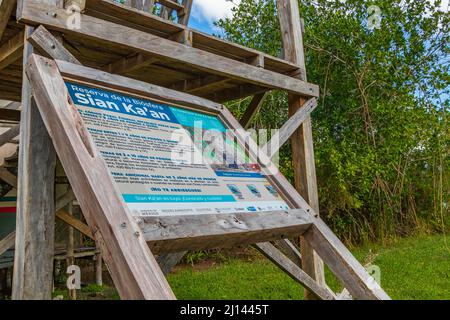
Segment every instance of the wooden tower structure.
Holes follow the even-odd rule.
[[[310,113],[316,108],[319,86],[307,82],[301,24],[297,0],[276,0],[284,47],[283,59],[225,41],[189,28],[188,23],[193,0],[124,0],[1,0],[0,7],[0,98],[20,104],[21,108],[0,109],[0,121],[11,123],[10,129],[0,135],[0,144],[12,141],[20,131],[17,179],[10,172],[0,171],[0,178],[16,186],[18,190],[13,291],[13,299],[51,299],[55,213],[72,227],[95,239],[122,299],[175,299],[165,276],[186,251],[246,244],[252,244],[281,269],[306,288],[307,298],[338,299],[325,283],[323,265],[327,264],[354,299],[390,299],[320,218],[315,170]],[[227,213],[199,216],[134,218],[123,204],[105,165],[81,119],[74,111],[63,81],[72,80],[139,96],[195,107],[216,114],[232,129],[248,128],[253,117],[259,110],[267,93],[275,88],[289,93],[289,119],[280,130],[280,143],[291,141],[295,175],[295,188],[279,172],[268,177],[290,206],[290,210],[259,213]],[[254,96],[242,119],[238,121],[221,103],[250,96]],[[60,209],[77,198],[88,224],[61,213]],[[59,159],[71,185],[62,193],[55,190],[55,167]],[[0,249],[12,247],[15,238],[10,236],[0,242]],[[259,147],[251,140],[246,146],[253,153]],[[288,240],[301,236],[301,247]],[[101,188],[96,187],[101,180]]]

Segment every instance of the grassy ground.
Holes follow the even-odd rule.
[[[352,250],[358,260],[364,263],[373,263],[381,268],[381,285],[393,299],[450,299],[450,237],[446,246],[444,236],[422,236],[418,237],[398,240],[386,246],[372,245]],[[193,267],[184,267],[169,276],[169,281],[179,299],[301,299],[303,294],[301,287],[272,264],[264,259],[255,259],[251,261],[232,259],[206,269]],[[330,286],[335,290],[341,287],[328,271],[327,279]]]
[[[178,299],[302,299],[303,291],[299,285],[252,249],[246,249],[239,256],[226,254],[218,254],[206,259],[202,254],[190,255],[189,258],[196,263],[179,266],[169,275],[168,279]],[[370,263],[378,266],[381,271],[381,285],[393,299],[450,299],[450,239],[440,235],[434,236],[425,236],[396,240],[387,245],[369,245],[351,250],[362,264]],[[91,285],[84,288],[79,295],[79,299],[118,299],[118,296],[110,286],[101,288]],[[337,293],[341,286],[327,270],[327,282]],[[65,295],[66,290],[59,290],[59,294]]]

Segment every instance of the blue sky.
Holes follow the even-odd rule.
[[[214,21],[217,21],[218,19],[231,16],[231,9],[236,5],[234,4],[239,4],[240,0],[226,1],[228,0],[194,0],[190,19],[189,26],[193,28],[210,34],[218,32],[214,27]]]

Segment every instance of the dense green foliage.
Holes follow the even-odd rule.
[[[441,10],[439,1],[395,0],[364,1],[360,0],[335,1],[317,0],[305,0],[300,3],[301,14],[305,23],[305,42],[308,81],[321,85],[319,107],[313,114],[314,141],[321,210],[321,214],[338,234],[349,242],[370,239],[384,239],[391,235],[406,235],[418,230],[441,231],[448,226],[448,191],[449,187],[448,134],[447,120],[450,95],[450,45],[449,14]],[[233,17],[219,21],[216,25],[222,29],[224,38],[278,56],[282,50],[275,0],[242,0],[240,5],[234,9]],[[266,101],[262,111],[254,121],[255,128],[279,128],[287,117],[287,103],[285,94],[274,92]],[[367,23],[371,17],[368,8],[372,3],[380,7],[382,20],[380,28],[371,30]],[[280,168],[292,180],[292,166],[289,146],[285,146],[280,155]],[[238,116],[242,114],[249,100],[232,102],[229,107]]]

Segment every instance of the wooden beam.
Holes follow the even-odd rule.
[[[143,11],[150,12],[148,13],[153,13],[153,11],[155,0],[144,0],[143,9]]]
[[[311,206],[316,214],[319,214],[319,205],[315,166],[311,120],[309,116],[303,122],[302,126],[293,134],[291,139],[292,147],[292,155],[294,166],[295,187],[303,197]],[[280,23],[283,45],[284,57],[287,60],[298,65],[305,74],[300,74],[300,79],[307,81],[303,42],[303,37],[300,19],[299,9],[297,0],[277,0],[277,10]],[[303,269],[322,286],[325,286],[325,280],[323,263],[320,259],[313,251],[308,243],[301,240],[302,264]],[[296,95],[291,92],[288,96],[289,106],[289,116],[294,116],[301,107],[307,102],[301,95]],[[305,298],[315,298],[306,291],[305,291]]]
[[[173,268],[174,268],[187,252],[188,251],[183,251],[179,252],[176,252],[164,254],[160,254],[157,258],[157,261],[164,275],[168,275]]]
[[[9,19],[14,8],[16,4],[16,0],[2,0],[0,3],[0,42],[1,40],[5,30],[6,30]]]
[[[262,93],[256,94],[252,99],[240,121],[241,126],[245,129],[247,130],[250,126],[252,120],[254,116],[258,113],[262,106],[264,101],[268,94],[268,92],[264,92]]]
[[[211,76],[202,77],[194,79],[186,80],[181,81],[174,84],[170,87],[174,90],[181,91],[193,94],[196,92],[204,90],[217,85],[224,84],[230,81],[230,79],[215,75],[209,75]]]
[[[188,107],[193,106],[199,107],[204,110],[213,111],[217,112],[222,109],[222,105],[213,102],[202,98],[170,89],[150,84],[118,75],[114,75],[91,68],[83,66],[72,64],[64,61],[56,60],[56,63],[62,75],[66,75],[73,79],[76,79],[82,81],[88,81],[91,83],[97,83],[101,85],[110,85],[117,89],[146,95],[151,98],[177,104],[182,104]]]
[[[20,122],[21,118],[21,113],[19,110],[5,109],[1,108],[3,109],[0,109],[0,120],[6,121],[19,122]]]
[[[218,92],[214,92],[204,97],[206,98],[215,101],[219,103],[222,103],[237,99],[240,99],[248,96],[260,94],[268,91],[268,89],[263,87],[258,86],[251,84],[247,84],[243,85],[238,85],[235,87],[228,88]]]
[[[165,7],[178,11],[182,11],[184,9],[183,5],[179,4],[177,1],[167,0],[155,0]]]
[[[20,133],[20,139],[18,177],[18,191],[16,225],[16,239],[12,299],[51,299],[53,287],[54,222],[55,217],[54,210],[54,183],[56,156],[53,145],[37,108],[33,101],[29,82],[24,74],[23,80],[22,99],[22,115]],[[32,44],[26,43],[23,55],[23,66],[27,64],[28,58],[32,53]],[[33,31],[32,27],[26,26],[24,37],[28,37]]]
[[[170,16],[172,15],[173,9],[170,8],[165,6],[161,6],[160,9],[159,15],[162,19],[166,20],[170,20]]]
[[[140,230],[117,191],[104,160],[96,149],[87,130],[83,125],[81,117],[70,99],[64,82],[61,77],[55,62],[33,54],[27,66],[26,73],[30,80],[38,108],[50,133],[53,143],[92,233],[100,244],[105,261],[111,271],[111,275],[122,299],[174,299],[175,297],[142,236]],[[98,189],[98,181],[102,181],[102,188]]]
[[[0,135],[0,147],[9,142],[18,136],[20,132],[20,125],[16,125]]]
[[[306,120],[315,109],[317,106],[317,98],[311,98],[288,119],[285,123],[262,149],[268,151],[268,155],[271,159],[279,150],[292,136],[298,129]]]
[[[310,222],[308,213],[301,209],[286,211],[226,214],[218,214],[158,217],[141,217],[137,219],[146,240],[153,252],[157,253],[178,252],[189,250],[199,250],[215,248],[224,248],[239,245],[251,244],[263,241],[268,241],[301,235],[309,226]]]
[[[301,267],[302,263],[301,254],[298,248],[289,240],[285,239],[285,240],[274,241],[274,245],[287,257],[298,266]]]
[[[69,225],[83,234],[87,236],[92,239],[94,239],[94,236],[91,231],[88,225],[87,225],[78,219],[71,215],[66,211],[62,209],[56,212],[56,217]]]
[[[179,23],[186,26],[188,25],[192,7],[193,1],[194,0],[183,0],[182,2],[183,8],[184,9],[179,12],[178,13],[178,23]]]
[[[304,233],[304,237],[315,251],[320,255],[330,269],[337,277],[354,298],[365,300],[390,300],[390,298],[378,284],[369,275],[362,265],[357,261],[351,253],[333,233],[321,219],[314,219],[314,226]]]
[[[306,273],[297,265],[280,252],[276,247],[269,243],[259,243],[254,246],[265,256],[280,268],[286,272],[293,280],[299,283],[314,294],[315,294],[317,298],[324,300],[334,300],[334,296],[328,292],[326,288],[319,285]]]
[[[0,71],[13,63],[19,59],[22,55],[23,48],[24,42],[24,32],[22,31],[4,43],[0,48]]]
[[[85,10],[86,4],[86,0],[64,0],[64,7],[67,9],[72,7],[73,8],[79,8],[79,12],[83,12]]]
[[[55,7],[45,5],[36,0],[23,0],[27,3],[18,14],[18,21],[44,25],[49,28],[59,30],[69,34],[74,33],[104,44],[125,47],[140,52],[168,62],[179,62],[184,63],[200,70],[265,87],[281,89],[304,96],[310,97],[319,95],[319,89],[317,85],[307,83],[298,79],[260,68],[228,58],[223,57],[195,48],[187,46],[141,31],[82,14],[82,23],[80,29],[72,30],[66,27],[67,13],[63,10],[59,10]]]
[[[104,67],[103,70],[110,73],[119,74],[126,74],[148,66],[158,61],[158,59],[144,56],[144,55],[139,53],[131,56],[122,58]]]
[[[9,249],[14,246],[15,240],[15,238],[16,232],[14,231],[12,232],[2,239],[0,241],[0,256]]]
[[[69,189],[61,196],[56,200],[55,208],[56,212],[57,212],[75,200],[76,200],[75,194],[74,193],[71,187],[69,185]]]
[[[28,40],[33,46],[36,50],[45,55],[54,59],[58,59],[70,62],[76,64],[80,64],[79,60],[74,57],[64,46],[61,42],[57,39],[43,26],[39,26],[31,35]]]
[[[169,39],[188,46],[192,47],[193,45],[193,34],[192,30],[188,29],[183,29],[183,30],[173,34],[167,39]]]
[[[15,188],[17,188],[17,177],[13,174],[6,168],[4,167],[0,167],[0,179],[7,183],[11,186]]]

